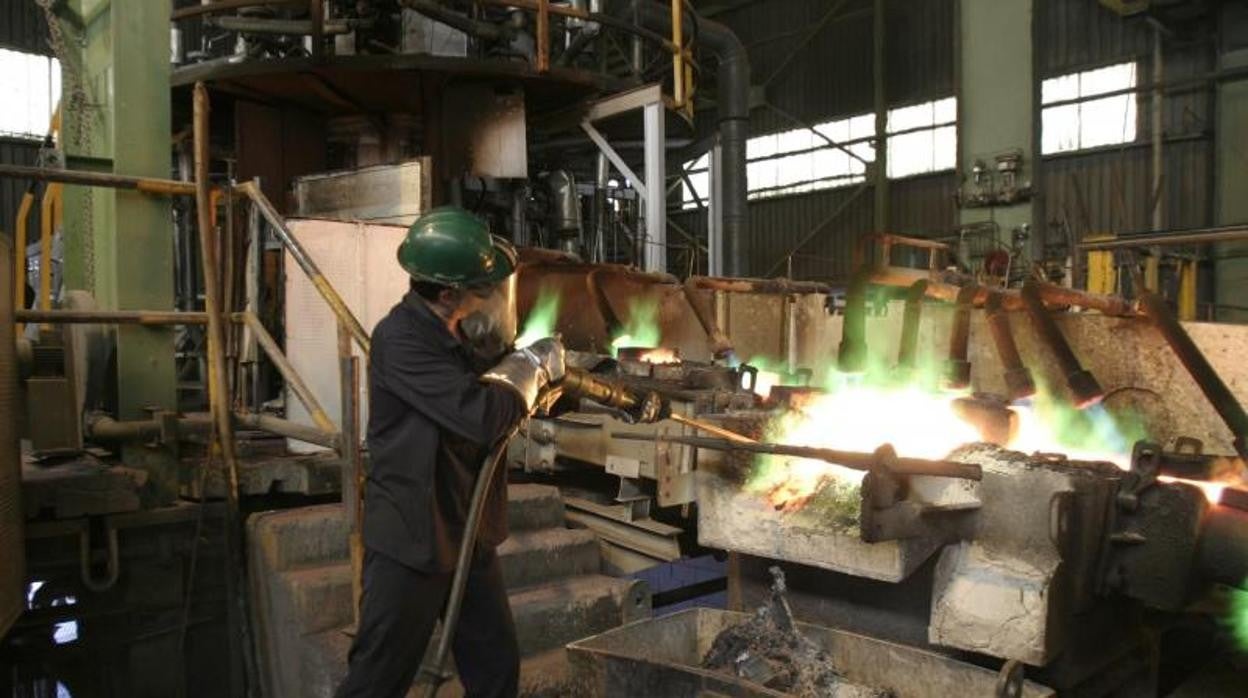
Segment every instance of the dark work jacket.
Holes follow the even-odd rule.
[[[476,477],[494,446],[526,416],[526,407],[518,393],[504,386],[480,382],[471,365],[470,354],[419,296],[409,292],[373,330],[369,361],[369,416],[367,437],[370,459],[366,488],[363,533],[365,546],[417,571],[442,572],[453,570]],[[478,545],[495,546],[507,538],[506,469],[500,465],[491,484],[478,536]]]

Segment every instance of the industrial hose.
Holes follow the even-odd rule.
[[[446,671],[446,661],[460,613],[468,575],[485,501],[488,495],[489,485],[505,455],[508,443],[517,430],[514,426],[498,443],[487,459],[475,482],[448,597],[441,621],[442,631],[430,662],[422,666],[416,682],[417,695],[426,698],[433,698],[440,686],[451,677]]]

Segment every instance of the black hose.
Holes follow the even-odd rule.
[[[418,696],[433,698],[442,684],[451,677],[446,671],[446,661],[460,613],[468,575],[485,501],[488,496],[489,484],[503,459],[509,442],[516,430],[514,426],[499,442],[487,459],[475,482],[448,597],[441,621],[442,631],[430,663],[422,666],[416,684]]]

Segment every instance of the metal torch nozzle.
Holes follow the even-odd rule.
[[[560,387],[565,395],[587,398],[609,407],[626,410],[634,409],[639,403],[638,397],[621,384],[598,377],[582,369],[576,368],[568,368],[560,383]]]

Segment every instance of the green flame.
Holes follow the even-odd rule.
[[[516,348],[524,348],[537,341],[553,335],[558,315],[560,300],[559,294],[547,288],[542,288],[539,292],[538,299],[526,317],[522,332],[515,342]]]
[[[1248,591],[1237,589],[1231,589],[1231,615],[1229,621],[1231,631],[1241,651],[1248,652]],[[1244,586],[1248,586],[1247,579]]]
[[[637,297],[630,300],[628,316],[623,327],[611,342],[611,355],[616,356],[620,348],[635,347],[651,348],[660,346],[661,334],[658,322],[658,302],[657,298]]]

